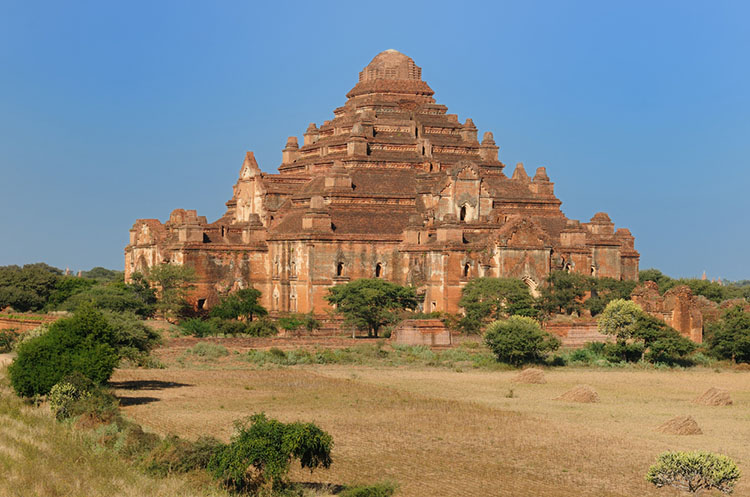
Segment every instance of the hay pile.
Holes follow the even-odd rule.
[[[544,376],[544,372],[540,369],[536,368],[527,368],[522,371],[514,377],[511,381],[517,383],[540,384],[546,383],[546,380]]]
[[[692,416],[678,416],[671,419],[657,428],[657,431],[668,434],[679,435],[698,435],[702,434],[702,431]]]
[[[700,396],[693,400],[694,403],[708,406],[724,406],[731,405],[733,402],[727,390],[712,387],[710,388]]]
[[[587,385],[579,385],[553,400],[560,400],[569,402],[588,403],[595,403],[599,402],[599,397],[597,392],[591,387]]]

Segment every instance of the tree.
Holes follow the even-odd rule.
[[[314,316],[312,312],[305,314],[296,313],[280,317],[277,321],[278,325],[287,332],[291,332],[303,328],[310,333],[320,328],[321,324]]]
[[[742,305],[738,305],[724,311],[721,320],[708,326],[709,335],[708,348],[713,355],[721,359],[730,359],[736,362],[750,362],[750,313],[744,311]]]
[[[374,279],[361,279],[329,288],[328,293],[325,298],[329,303],[335,306],[336,312],[342,314],[345,318],[346,322],[361,330],[367,330],[369,336],[378,336],[378,331],[382,326],[392,323],[397,319],[395,312],[404,309],[415,309],[419,303],[414,287],[406,287],[380,279]]]
[[[38,310],[44,307],[50,294],[55,290],[58,280],[62,276],[62,271],[43,263],[26,264],[22,267],[14,266],[0,266],[0,309],[9,306],[18,311],[24,312]]]
[[[463,288],[462,295],[459,305],[465,309],[465,315],[461,320],[461,328],[468,333],[479,333],[482,327],[490,322],[513,315],[535,317],[538,311],[534,308],[535,300],[530,294],[527,286],[520,280],[505,278],[482,277],[473,279]]]
[[[592,315],[596,315],[602,312],[609,302],[616,299],[624,299],[628,300],[633,290],[636,286],[638,282],[631,280],[619,280],[607,277],[598,278],[594,277],[589,277],[589,284],[591,292],[591,296],[585,301],[584,307],[590,311]]]
[[[162,264],[150,267],[147,272],[146,277],[152,287],[157,287],[158,291],[158,300],[155,307],[162,313],[162,317],[166,319],[169,316],[174,316],[178,313],[180,309],[186,305],[186,298],[192,282],[196,280],[196,274],[194,268],[190,266],[175,264]]]
[[[332,437],[312,423],[295,423],[287,424],[268,418],[262,413],[235,423],[235,432],[230,443],[219,448],[209,462],[208,469],[229,487],[239,491],[254,490],[265,485],[270,485],[271,489],[281,483],[288,472],[292,458],[298,459],[302,468],[308,468],[311,472],[318,467],[329,468],[332,462],[330,454],[333,446]]]
[[[12,386],[19,395],[28,397],[47,394],[53,386],[70,373],[79,372],[97,384],[102,384],[109,379],[119,359],[115,346],[116,338],[111,326],[102,313],[91,305],[82,306],[71,318],[62,319],[52,324],[47,333],[23,343],[18,347],[17,356],[8,370]]]
[[[639,324],[639,320],[643,317],[645,313],[635,302],[623,299],[615,299],[608,303],[597,319],[598,329],[601,333],[614,336],[619,341],[623,341],[632,338]]]
[[[601,333],[615,336],[617,341],[615,345],[608,346],[609,356],[619,356],[621,360],[627,361],[636,360],[638,356],[654,363],[677,364],[687,362],[687,358],[698,346],[690,340],[682,336],[675,330],[663,321],[644,312],[638,305],[631,301],[622,299],[615,299],[608,304],[598,318],[598,328]]]
[[[267,315],[267,311],[258,301],[261,295],[261,291],[252,288],[238,290],[222,298],[218,304],[211,309],[210,314],[213,317],[218,317],[226,319],[237,319],[242,318],[252,322],[254,317],[263,317]]]
[[[714,489],[730,495],[734,490],[734,486],[741,476],[740,472],[735,462],[727,456],[700,451],[692,452],[663,452],[658,458],[656,463],[649,470],[646,476],[646,480],[660,488],[664,486],[671,486],[683,491],[695,494]]]
[[[154,315],[156,299],[152,289],[147,293],[137,286],[118,281],[107,283],[98,283],[72,295],[59,307],[68,310],[74,310],[83,303],[90,302],[100,309],[106,309],[117,312],[132,312],[144,318]]]
[[[589,281],[587,277],[583,275],[575,273],[569,273],[565,271],[552,271],[547,279],[547,285],[542,288],[540,302],[541,309],[547,314],[562,313],[570,314],[575,313],[580,313],[583,307],[583,298],[590,287]]]
[[[538,323],[531,318],[522,316],[511,316],[507,320],[495,321],[488,326],[484,336],[484,341],[496,356],[498,361],[507,363],[516,366],[520,366],[527,363],[538,362],[542,360],[548,352],[556,350],[560,345],[559,339],[542,330]]]

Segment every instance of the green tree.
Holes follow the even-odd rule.
[[[228,487],[240,491],[254,490],[267,485],[272,488],[282,483],[289,470],[292,459],[298,459],[302,468],[307,468],[311,471],[319,467],[329,468],[332,462],[330,454],[333,446],[332,437],[312,423],[295,423],[287,424],[268,418],[263,413],[252,416],[246,420],[235,423],[235,432],[230,443],[219,448],[209,462],[208,467],[215,477],[222,480]]]
[[[115,346],[116,340],[112,327],[101,312],[89,305],[83,306],[70,318],[59,320],[52,324],[47,333],[23,343],[18,347],[17,356],[9,367],[8,371],[12,386],[19,395],[28,397],[47,394],[53,386],[68,374],[79,372],[97,384],[102,384],[109,379],[119,359]]]
[[[396,312],[405,309],[415,309],[419,303],[414,287],[405,287],[379,278],[374,279],[360,279],[341,285],[329,288],[326,300],[335,307],[336,312],[342,314],[347,322],[360,330],[367,330],[369,336],[377,336],[380,328],[397,320]]]
[[[645,314],[643,310],[633,301],[622,299],[616,299],[609,302],[599,316],[597,321],[599,332],[608,335],[612,335],[619,341],[624,341],[633,337],[640,323],[639,321]]]
[[[583,298],[590,289],[589,279],[583,275],[575,273],[569,273],[565,271],[552,271],[547,279],[547,284],[541,289],[540,306],[541,310],[549,315],[559,313],[571,314],[576,313],[580,313],[583,307]]]
[[[9,306],[18,311],[22,312],[38,310],[45,306],[50,295],[55,289],[63,271],[43,263],[26,264],[22,267],[14,266],[0,266],[0,309]]]
[[[660,454],[655,465],[651,466],[646,476],[646,480],[660,488],[666,486],[670,486],[689,493],[698,494],[708,490],[715,490],[730,495],[741,475],[740,471],[735,462],[727,456],[700,451],[690,452],[671,451]]]
[[[163,318],[172,317],[176,316],[180,310],[186,305],[186,299],[188,292],[196,278],[196,274],[194,268],[186,265],[172,264],[161,264],[149,268],[145,276],[152,287],[156,287],[158,291],[158,299],[156,305],[157,310],[161,312]]]
[[[482,327],[491,322],[513,315],[519,315],[533,317],[539,312],[534,308],[535,300],[530,294],[527,286],[520,280],[505,278],[482,277],[473,279],[463,288],[459,305],[464,308],[465,314],[460,323],[461,328],[468,333],[479,333]]]
[[[638,305],[631,301],[622,299],[617,299],[610,302],[598,318],[598,328],[601,333],[616,336],[617,344],[607,346],[608,356],[617,357],[625,361],[632,361],[639,357],[654,363],[677,364],[688,363],[687,358],[697,347],[692,341],[682,336],[663,321],[644,312]]]
[[[556,350],[560,345],[559,339],[541,329],[540,325],[532,318],[521,316],[511,316],[506,320],[496,321],[488,325],[483,340],[496,356],[498,361],[507,363],[516,366],[520,366],[527,363],[538,362],[542,360],[548,352]]]
[[[584,307],[590,311],[593,316],[595,316],[602,312],[606,305],[613,300],[620,299],[629,299],[632,292],[639,282],[628,280],[619,280],[607,277],[598,278],[594,277],[589,277],[589,287],[591,291],[591,296],[584,302]]]
[[[83,303],[90,302],[100,309],[106,309],[117,312],[131,312],[145,318],[154,315],[156,299],[153,290],[145,292],[135,285],[127,284],[121,281],[115,281],[107,283],[98,283],[72,295],[62,304],[57,307],[63,309],[74,310]]]
[[[210,314],[213,317],[219,317],[225,319],[238,319],[240,318],[252,321],[254,317],[263,317],[267,315],[267,311],[258,301],[261,295],[259,290],[252,288],[238,290],[223,297],[218,304],[211,309]]]
[[[708,325],[709,336],[708,345],[709,351],[719,359],[730,359],[736,362],[750,363],[750,313],[744,311],[740,304],[725,311],[719,321]]]

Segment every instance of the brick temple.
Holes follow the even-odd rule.
[[[498,158],[499,148],[489,131],[479,141],[477,128],[470,118],[462,122],[433,98],[434,92],[421,77],[421,70],[410,57],[391,49],[378,54],[361,72],[344,105],[333,111],[333,119],[307,126],[301,146],[294,135],[287,140],[277,174],[262,173],[251,151],[246,154],[224,216],[210,224],[194,210],[175,209],[164,224],[156,219],[138,219],[130,230],[130,244],[125,249],[125,277],[160,263],[192,264],[200,279],[191,295],[197,308],[209,308],[225,292],[252,286],[262,291],[262,304],[273,313],[313,311],[322,315],[328,306],[324,299],[329,287],[359,278],[382,278],[404,285],[413,285],[424,295],[423,310],[457,312],[462,287],[473,277],[484,276],[520,278],[535,292],[551,270],[563,269],[583,274],[633,280],[638,278],[639,256],[629,229],[616,228],[606,213],[596,213],[588,223],[566,218],[544,167],[538,167],[531,177],[519,162],[511,173]]]

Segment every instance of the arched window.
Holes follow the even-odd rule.
[[[417,244],[421,244],[421,232],[418,232],[417,237]]]
[[[463,272],[463,276],[466,277],[468,277],[470,272],[471,264],[467,262],[464,266]]]
[[[461,207],[460,212],[460,220],[463,221],[466,219],[467,210],[465,205]]]
[[[296,263],[295,261],[291,261],[290,266],[290,276],[295,277],[297,274]]]
[[[336,268],[336,275],[338,276],[342,276],[344,267],[344,263],[342,262],[338,262]]]
[[[375,267],[375,276],[376,278],[380,278],[382,274],[382,264],[378,262]]]

